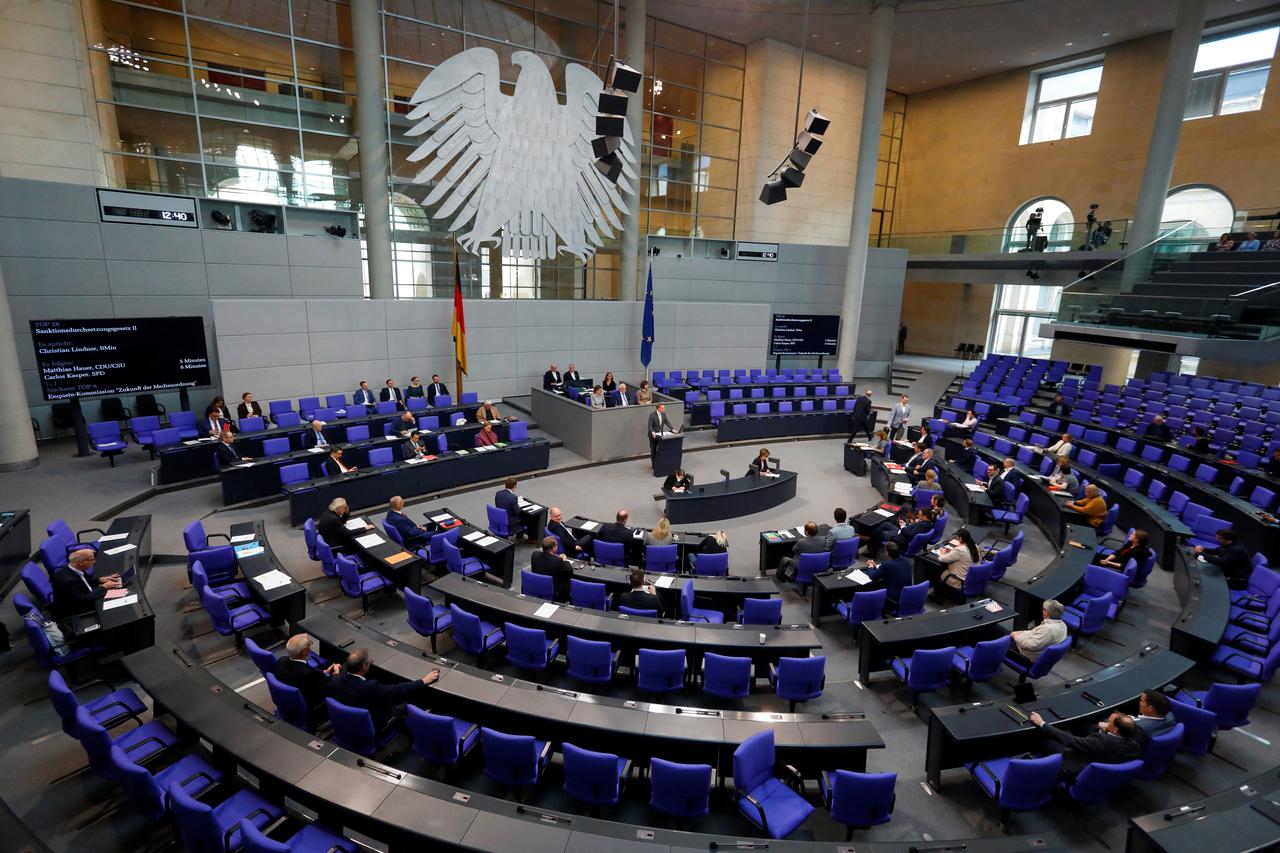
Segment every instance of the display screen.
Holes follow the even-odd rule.
[[[88,320],[32,320],[30,324],[41,386],[46,400],[142,393],[185,387],[208,386],[211,382],[203,318],[197,316]]]
[[[840,319],[837,315],[774,314],[771,322],[770,355],[810,355],[837,356]]]

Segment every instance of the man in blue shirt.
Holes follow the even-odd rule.
[[[1237,246],[1236,251],[1250,251],[1255,252],[1261,250],[1261,244],[1255,232],[1247,232],[1246,239]]]
[[[403,511],[405,502],[401,496],[392,496],[389,501],[389,510],[385,518],[386,524],[398,532],[406,547],[423,547],[429,544],[431,533],[424,527],[414,523]]]

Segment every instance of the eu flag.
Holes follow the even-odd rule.
[[[647,368],[651,362],[654,337],[654,315],[652,267],[650,262],[648,270],[645,302],[642,329],[642,335],[640,359],[643,366]]]

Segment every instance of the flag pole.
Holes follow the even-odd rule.
[[[460,402],[463,393],[462,368],[457,356],[457,337],[455,333],[453,339],[455,350],[455,372],[456,400]],[[453,240],[453,257],[455,277],[455,286],[460,289],[461,283],[460,270],[458,256],[458,242],[455,234]]]

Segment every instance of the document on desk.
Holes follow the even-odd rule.
[[[107,610],[119,607],[133,605],[139,602],[139,596],[136,594],[132,594],[109,601],[104,601],[101,609]]]
[[[786,539],[794,539],[796,534],[789,530],[778,530],[778,535]]]
[[[468,454],[469,451],[465,449],[460,448],[454,451],[454,452],[460,455],[464,455]]]
[[[969,484],[965,484],[965,489],[971,492],[984,492],[985,490],[982,486],[975,484]]]
[[[804,535],[804,525],[800,525],[793,529],[796,535]]]
[[[486,535],[481,531],[474,531],[462,537],[466,541],[471,542],[475,542],[484,537]]]
[[[537,608],[534,615],[541,618],[550,618],[559,608],[558,604],[548,602],[543,604]]]
[[[264,548],[258,542],[250,542],[233,546],[237,558],[246,558],[258,555],[264,553]]]
[[[307,452],[314,453],[312,454],[326,452],[329,448],[326,446],[321,446],[317,445],[307,449]]]
[[[384,543],[384,539],[376,533],[371,533],[355,538],[356,543],[365,548],[372,548]]]
[[[857,583],[864,585],[872,583],[872,579],[863,571],[860,569],[855,569],[846,575],[846,579],[851,580]]]
[[[236,544],[254,541],[256,538],[256,534],[251,533],[249,534],[243,534],[230,537],[229,542],[232,544]]]
[[[654,586],[660,588],[671,588],[675,580],[675,575],[666,574],[661,576],[654,582]]]
[[[138,546],[132,542],[109,549],[103,551],[103,553],[107,555],[115,555],[136,549]]]
[[[424,457],[416,457],[409,459],[405,460],[405,463],[411,465],[420,464],[429,461]]]
[[[912,494],[912,486],[910,483],[902,482],[894,483],[893,492],[900,495],[909,496]]]
[[[475,542],[476,546],[487,548],[499,542],[498,538],[491,536],[486,536]]]
[[[289,575],[277,569],[254,577],[253,580],[264,590],[268,591],[291,583],[292,579]]]
[[[365,530],[368,526],[367,522],[362,518],[353,518],[346,521],[344,527],[348,530],[354,532]]]
[[[890,518],[894,517],[895,513],[891,511],[884,509],[877,509],[872,513],[880,517],[886,518]]]
[[[127,539],[129,535],[128,533],[117,533],[115,534],[108,534],[100,537],[97,541],[98,543],[102,543]]]
[[[589,531],[594,531],[600,528],[600,523],[595,521],[584,521],[582,525],[582,529]]]
[[[442,514],[430,517],[430,521],[439,524],[453,521],[453,516],[449,514]]]

